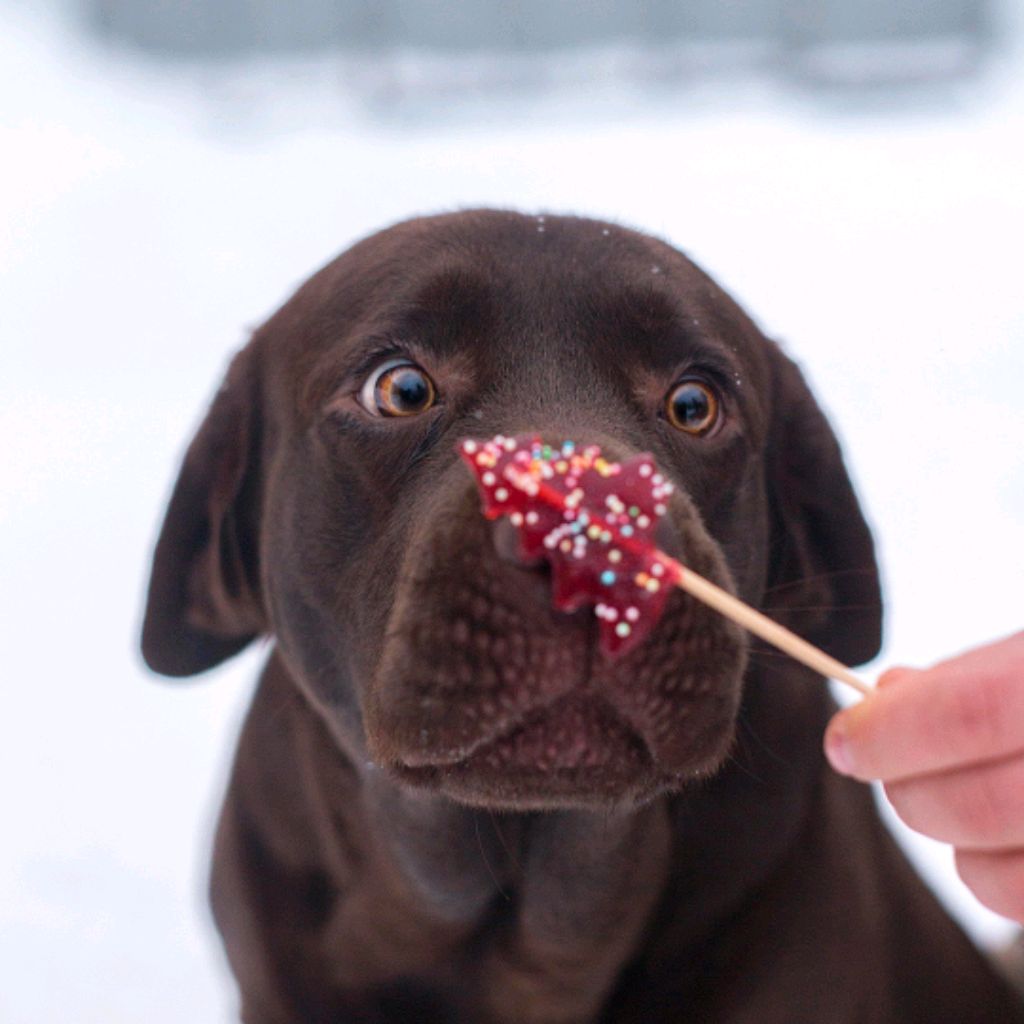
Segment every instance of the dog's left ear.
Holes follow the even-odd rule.
[[[259,459],[259,416],[254,353],[251,345],[236,355],[205,419],[189,447],[175,485],[155,551],[142,634],[142,652],[149,667],[168,676],[188,676],[208,669],[236,653],[267,628],[260,590],[258,549]]]
[[[882,601],[873,541],[848,475],[838,441],[795,364],[772,343],[772,421],[766,453],[767,484],[773,513],[772,551],[765,605],[770,615],[846,664],[855,665],[871,660],[880,650],[882,631]]]

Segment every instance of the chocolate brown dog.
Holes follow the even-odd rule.
[[[524,562],[507,524],[484,521],[473,481],[455,453],[459,438],[525,433],[598,444],[614,459],[651,451],[676,488],[659,541],[669,552],[851,664],[872,658],[880,643],[880,599],[873,547],[831,431],[796,368],[710,279],[677,251],[644,235],[588,220],[480,211],[407,222],[359,243],[309,280],[239,353],[186,457],[157,546],[142,645],[156,671],[179,677],[209,669],[263,634],[275,641],[245,726],[216,840],[211,896],[249,1024],[677,1022],[775,1024],[998,1024],[1019,1019],[1020,1007],[911,871],[877,819],[870,791],[829,772],[819,749],[833,704],[821,680],[781,656],[749,648],[739,629],[678,592],[650,638],[618,661],[600,655],[593,614],[552,611],[547,566]]]

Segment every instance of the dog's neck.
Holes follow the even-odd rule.
[[[420,909],[444,924],[441,930],[472,934],[476,954],[462,984],[475,993],[473,1020],[550,1020],[553,1007],[558,1007],[558,1020],[591,1019],[605,999],[629,951],[634,950],[666,883],[671,845],[669,820],[664,800],[636,810],[613,812],[570,810],[517,814],[497,814],[398,790],[388,783],[369,783],[376,789],[371,804],[379,842],[385,843]]]
[[[589,1020],[607,998],[629,955],[635,955],[645,931],[656,943],[658,931],[667,924],[675,954],[698,948],[723,920],[756,891],[796,842],[821,771],[820,736],[832,703],[818,681],[789,672],[776,682],[754,672],[749,682],[732,756],[715,778],[691,783],[681,791],[632,810],[499,813],[460,806],[442,797],[409,792],[375,769],[366,778],[366,812],[372,819],[371,832],[403,880],[410,901],[448,936],[474,937],[473,975],[460,981],[487,1003],[473,1006],[474,1019],[503,1021],[512,1006],[515,1021],[549,1020],[554,1005],[566,1020]]]

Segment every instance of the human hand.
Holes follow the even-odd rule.
[[[825,751],[835,770],[861,780],[882,780],[888,798],[901,819],[914,830],[953,845],[960,877],[984,905],[1018,922],[1024,922],[1024,632],[951,659],[925,670],[893,669],[881,676],[875,693],[834,716],[825,735]]]

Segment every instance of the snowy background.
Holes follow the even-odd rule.
[[[837,426],[880,542],[889,602],[887,649],[869,675],[894,662],[922,664],[1024,626],[1019,582],[1024,576],[1024,253],[1024,9],[1016,2],[999,9],[998,44],[980,74],[923,88],[816,92],[761,72],[635,81],[602,56],[608,74],[537,88],[423,90],[431,64],[414,61],[385,89],[369,69],[323,57],[225,65],[156,62],[94,41],[56,6],[0,1],[0,732],[0,964],[0,1018],[8,1024],[229,1021],[236,1001],[204,905],[208,847],[230,753],[260,657],[256,650],[193,684],[158,681],[143,668],[135,648],[150,549],[179,458],[234,347],[312,270],[363,234],[406,216],[477,204],[591,214],[661,233],[703,263],[804,365]],[[980,942],[1000,943],[1008,924],[978,908],[952,876],[947,851],[920,840],[912,852]]]

